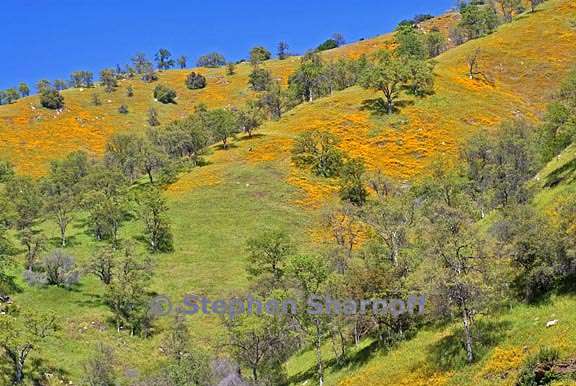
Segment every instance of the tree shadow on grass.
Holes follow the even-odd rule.
[[[324,362],[325,370],[330,370],[334,372],[346,368],[351,371],[361,367],[367,363],[378,351],[383,348],[375,341],[362,349],[341,359],[337,358],[333,358]],[[317,378],[317,367],[315,361],[307,370],[290,377],[289,382],[291,384],[300,384],[309,380]]]
[[[466,352],[464,342],[464,332],[462,327],[457,327],[452,334],[443,338],[430,348],[428,354],[428,362],[440,370],[444,371],[457,370],[467,365]],[[477,321],[474,326],[473,331],[473,342],[474,361],[477,361],[483,357],[491,347],[495,346],[504,338],[511,323],[506,321],[496,322]]]
[[[381,116],[392,115],[388,113],[388,106],[386,102],[383,98],[376,98],[372,99],[367,99],[363,101],[360,110],[365,110],[370,111],[373,115],[377,116]],[[400,100],[395,102],[393,107],[392,114],[400,112],[400,108],[405,107],[410,105],[414,105],[414,101],[408,100]]]
[[[266,135],[261,133],[255,133],[257,134],[252,134],[252,136],[244,135],[241,137],[236,139],[237,142],[248,141],[258,139],[265,137],[266,137]]]
[[[215,150],[216,149],[220,151],[225,151],[233,149],[238,147],[239,146],[233,143],[228,143],[227,146],[222,145],[224,144],[219,144],[215,146]]]

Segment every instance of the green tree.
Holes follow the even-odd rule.
[[[289,256],[295,251],[295,247],[286,232],[280,231],[266,231],[257,237],[249,239],[247,243],[247,249],[249,253],[247,271],[251,276],[257,279],[259,287],[268,295],[275,289],[280,289],[283,285],[284,277]]]
[[[386,110],[388,114],[393,114],[395,107],[395,103],[403,87],[407,86],[410,76],[408,69],[404,61],[392,55],[386,51],[381,51],[375,55],[375,62],[368,65],[366,70],[360,80],[361,85],[366,88],[371,88],[383,92],[386,99]]]
[[[29,228],[37,222],[40,217],[42,206],[42,199],[36,182],[31,177],[17,176],[9,181],[5,188],[6,190],[6,196],[15,208],[16,216],[16,227],[19,229]]]
[[[428,58],[428,52],[427,52],[424,34],[417,29],[414,25],[401,25],[396,30],[394,37],[396,45],[395,51],[397,55],[405,57],[423,60]]]
[[[368,196],[368,192],[365,186],[364,179],[365,168],[364,161],[359,158],[354,158],[344,163],[340,173],[341,182],[340,191],[340,196],[342,200],[347,201],[355,205],[360,206],[364,205]]]
[[[113,69],[105,69],[101,71],[100,76],[100,80],[105,89],[105,91],[109,93],[114,91],[117,87],[117,80],[116,75]]]
[[[285,41],[282,41],[278,43],[277,55],[279,60],[283,60],[287,58],[289,54],[288,55],[288,50],[289,46],[288,45]]]
[[[155,55],[155,61],[156,59],[158,69],[162,70],[166,70],[169,69],[174,66],[175,63],[173,59],[171,59],[172,54],[167,49],[163,48],[158,50],[158,51]]]
[[[261,46],[253,47],[250,51],[250,60],[251,64],[256,65],[271,58],[271,53],[265,48]]]
[[[144,236],[149,248],[153,253],[162,252],[169,252],[173,251],[173,238],[170,225],[167,214],[168,208],[166,201],[161,195],[160,191],[154,188],[150,188],[143,192],[138,198],[138,214],[140,219],[144,225]]]
[[[139,149],[142,147],[142,138],[134,134],[128,134],[120,133],[112,136],[106,146],[104,160],[107,165],[121,171],[130,181],[134,181],[138,176],[139,167],[138,160]]]
[[[208,112],[205,118],[206,126],[214,139],[222,142],[224,148],[227,149],[229,139],[239,132],[239,126],[235,114],[231,111],[224,109],[216,109]]]
[[[267,70],[262,68],[254,68],[252,72],[250,73],[248,82],[253,90],[258,91],[263,91],[267,90],[272,81],[272,77],[271,72]]]
[[[39,253],[44,250],[47,243],[47,238],[43,235],[41,231],[30,229],[32,228],[26,228],[17,234],[20,242],[26,249],[25,262],[25,269],[32,271],[37,261]]]
[[[7,361],[11,365],[13,372],[13,384],[24,384],[25,374],[25,366],[31,352],[40,348],[43,341],[54,333],[57,329],[56,317],[50,314],[26,313],[23,317],[19,318],[9,314],[0,318],[0,345],[4,351],[4,355]]]
[[[263,116],[262,105],[255,101],[248,101],[243,109],[238,111],[238,118],[239,124],[242,130],[251,138],[254,131],[262,124],[263,120]]]
[[[200,57],[197,62],[197,66],[200,67],[219,67],[225,65],[226,63],[224,56],[216,52],[212,52],[212,53],[207,54]]]
[[[155,183],[154,182],[153,173],[162,168],[167,162],[166,157],[159,147],[147,140],[144,140],[141,145],[139,152],[139,161],[140,167],[143,173],[147,175],[151,184]]]
[[[275,81],[270,84],[267,90],[260,97],[258,103],[264,108],[271,119],[275,121],[280,119],[282,115],[283,99],[284,95],[280,88],[279,83]]]
[[[170,103],[175,103],[175,99],[177,95],[175,90],[172,89],[167,86],[163,85],[157,85],[154,90],[153,94],[155,99],[160,102],[165,104]]]
[[[336,147],[339,142],[338,138],[329,132],[313,130],[302,133],[296,140],[292,150],[292,159],[299,167],[310,166],[316,175],[326,177],[334,177],[339,174],[343,163],[343,153]]]
[[[187,67],[187,57],[183,55],[177,59],[177,63],[181,70]]]
[[[30,89],[26,83],[20,83],[19,88],[18,87],[21,97],[26,97],[30,95]]]
[[[123,328],[129,329],[131,335],[138,335],[147,336],[150,330],[152,321],[149,311],[150,298],[147,293],[152,274],[150,261],[146,258],[142,259],[136,257],[131,249],[127,248],[121,261],[119,261],[113,274],[111,284],[106,287],[105,298],[105,302],[110,308],[113,314],[113,318],[118,332]]]
[[[64,98],[58,90],[50,88],[51,89],[42,89],[40,96],[40,102],[43,107],[50,109],[59,109],[63,108],[64,104]]]
[[[289,78],[289,87],[295,96],[303,102],[306,101],[311,102],[317,97],[325,95],[327,89],[324,74],[324,65],[319,55],[312,53],[304,56],[301,60],[300,67]]]
[[[425,41],[427,52],[428,57],[434,58],[439,55],[446,50],[447,43],[446,38],[443,33],[436,29],[429,32],[425,37]]]
[[[335,40],[331,38],[325,41],[316,48],[317,51],[323,51],[333,49],[338,47],[338,42]]]

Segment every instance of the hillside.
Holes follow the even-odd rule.
[[[436,58],[434,94],[423,98],[405,98],[400,114],[382,118],[361,107],[364,101],[381,95],[355,86],[294,108],[276,122],[266,122],[252,140],[240,135],[228,150],[211,147],[206,164],[183,174],[165,192],[173,225],[175,252],[156,258],[152,290],[176,300],[191,292],[220,298],[247,288],[245,241],[261,229],[286,229],[304,252],[323,248],[324,236],[320,221],[322,206],[337,198],[335,182],[314,177],[291,164],[290,151],[295,135],[309,129],[329,130],[341,139],[341,148],[351,155],[362,157],[370,168],[402,181],[422,176],[430,162],[437,158],[452,160],[458,155],[461,143],[471,134],[483,130],[488,133],[502,122],[519,117],[534,122],[540,119],[558,83],[576,63],[576,29],[569,23],[576,19],[576,4],[571,0],[549,0],[534,15],[527,13],[488,36],[451,49]],[[49,162],[80,148],[99,157],[113,132],[145,132],[148,108],[157,108],[162,124],[189,115],[199,103],[212,107],[239,106],[256,95],[247,87],[250,63],[238,64],[235,75],[226,75],[224,68],[161,71],[158,82],[147,84],[137,80],[123,80],[116,91],[107,95],[102,88],[64,90],[65,108],[60,113],[39,108],[37,96],[24,98],[11,105],[0,106],[0,158],[12,161],[20,174],[45,175]],[[473,368],[437,368],[429,357],[455,326],[429,328],[387,353],[362,355],[369,342],[358,348],[358,363],[341,369],[329,368],[326,384],[347,386],[391,384],[406,385],[512,384],[519,363],[542,342],[553,342],[566,354],[575,352],[576,338],[573,331],[575,298],[566,295],[538,307],[518,306],[512,312],[485,318],[509,326],[506,333]],[[109,324],[110,312],[102,303],[103,289],[97,279],[86,275],[77,289],[29,288],[20,280],[26,290],[14,296],[15,301],[39,310],[55,312],[65,321],[57,339],[52,337],[42,357],[44,362],[33,371],[51,372],[65,379],[79,380],[83,364],[98,341],[106,342],[115,348],[123,371],[145,371],[159,365],[161,334],[144,340],[114,331]],[[187,322],[197,346],[217,352],[222,340],[221,319],[202,315]],[[392,45],[392,35],[382,35],[322,53],[326,60],[369,54]],[[68,250],[83,264],[102,244],[86,234],[82,215],[73,222]],[[287,370],[294,384],[305,384],[314,371],[312,353],[305,352],[289,360]],[[301,58],[291,57],[285,60],[269,60],[263,65],[285,84]],[[166,105],[154,101],[151,90],[159,83],[171,85],[178,93],[177,104]],[[466,57],[480,48],[480,68],[491,82],[467,79]],[[184,78],[193,70],[205,75],[208,82],[206,89],[190,91],[184,86]],[[574,161],[574,148],[569,149],[540,175],[542,179]],[[435,25],[446,31],[454,21],[454,13],[424,23],[425,30]],[[122,239],[135,239],[142,229],[132,221],[121,230]],[[57,228],[49,222],[41,225],[52,242],[58,238]],[[563,320],[554,330],[541,328],[551,318]],[[574,189],[573,174],[555,189]],[[553,200],[554,190],[541,190],[542,202]],[[104,104],[93,107],[91,97],[97,92]],[[161,319],[157,333],[165,330],[169,321]],[[127,85],[134,87],[134,97],[126,97]],[[119,114],[119,105],[126,104],[130,113]]]

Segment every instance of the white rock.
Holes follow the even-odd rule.
[[[556,320],[551,320],[553,321],[548,321],[546,324],[546,328],[547,328],[551,327],[555,325],[560,321]]]

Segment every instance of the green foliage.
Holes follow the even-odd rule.
[[[152,127],[155,127],[160,125],[160,122],[158,117],[158,113],[156,109],[152,108],[150,108],[147,113],[148,115],[147,120],[148,124]]]
[[[547,112],[544,119],[544,123],[539,130],[538,137],[540,152],[541,161],[548,162],[576,140],[576,71],[575,69],[563,83],[553,102],[549,104]]]
[[[549,347],[541,347],[537,353],[529,357],[524,363],[515,386],[532,386],[549,385],[555,380],[559,378],[559,375],[551,371],[551,367],[559,358],[559,354],[557,350]]]
[[[395,51],[397,55],[404,57],[424,60],[428,58],[428,53],[424,34],[418,30],[414,25],[403,25],[398,27],[394,36],[395,41],[397,45]]]
[[[12,370],[12,378],[13,384],[23,384],[25,377],[25,366],[29,356],[32,351],[38,351],[44,340],[54,334],[58,327],[55,315],[49,314],[42,314],[36,313],[27,313],[20,317],[9,314],[3,315],[0,319],[0,342],[6,362],[9,364]]]
[[[153,94],[155,99],[160,102],[165,104],[170,103],[175,103],[175,99],[177,95],[175,90],[172,89],[167,86],[163,85],[158,85],[154,88],[154,92]]]
[[[20,93],[21,97],[26,97],[30,95],[30,90],[29,86],[25,83],[20,83],[18,89]]]
[[[325,95],[327,87],[324,82],[323,69],[323,64],[321,58],[316,54],[312,53],[304,56],[301,60],[301,65],[289,78],[289,87],[294,95],[302,101],[307,101],[312,102],[316,96],[317,97]]]
[[[105,89],[105,91],[109,93],[114,91],[117,87],[117,80],[116,75],[113,69],[105,69],[101,71],[100,76],[100,80]]]
[[[292,160],[300,167],[311,167],[315,175],[325,177],[335,177],[339,174],[343,164],[343,153],[336,147],[339,141],[337,137],[327,131],[307,131],[300,135],[296,140],[292,150]]]
[[[207,54],[200,57],[197,62],[197,66],[200,67],[219,67],[225,65],[226,63],[224,56],[216,52],[212,52],[212,53]]]
[[[201,89],[205,87],[206,85],[206,78],[202,75],[198,73],[192,72],[186,77],[185,83],[188,89]]]
[[[375,55],[375,62],[368,64],[360,80],[360,84],[366,88],[372,88],[383,92],[386,99],[386,112],[389,114],[393,113],[395,108],[395,102],[399,95],[403,87],[407,86],[410,78],[409,71],[403,59],[394,56],[387,51],[381,51]]]
[[[229,76],[231,76],[235,74],[236,68],[234,63],[233,62],[229,62],[226,66],[226,74]]]
[[[171,252],[174,250],[173,243],[173,238],[170,223],[167,215],[168,207],[165,200],[162,196],[160,191],[154,188],[150,188],[143,192],[138,198],[138,215],[144,226],[144,238],[151,252],[155,253],[162,252]]]
[[[187,67],[187,57],[183,55],[177,59],[177,63],[181,70]]]
[[[38,186],[31,177],[16,176],[8,181],[8,183],[5,188],[6,192],[6,196],[11,204],[14,208],[16,213],[16,226],[18,229],[22,229],[32,226],[40,217],[42,205],[42,200]]]
[[[283,60],[287,58],[289,54],[288,53],[288,45],[286,42],[282,41],[278,43],[277,55],[279,60]]]
[[[319,52],[336,48],[339,46],[337,41],[331,38],[325,41],[316,48],[316,51],[320,51]]]
[[[258,64],[271,58],[271,53],[265,48],[261,46],[253,47],[250,51],[250,62],[254,65]]]
[[[241,130],[240,129],[236,115],[232,111],[224,109],[215,109],[204,113],[203,118],[205,121],[205,126],[211,134],[212,138],[216,141],[221,141],[225,149],[228,149],[228,140]]]
[[[158,50],[158,51],[155,55],[155,59],[157,63],[158,69],[162,70],[166,70],[174,66],[175,65],[175,61],[171,58],[171,54],[167,49],[163,48]]]
[[[360,206],[364,205],[368,196],[368,192],[365,186],[363,179],[365,168],[364,161],[359,158],[354,158],[344,163],[344,164],[340,173],[341,182],[340,191],[340,196],[342,200],[347,201],[355,205]]]
[[[132,335],[136,335],[147,336],[150,332],[152,320],[149,311],[149,307],[150,299],[147,293],[147,288],[151,279],[151,266],[148,259],[140,259],[135,256],[130,248],[126,248],[124,252],[124,256],[118,264],[112,276],[113,278],[110,284],[106,287],[105,302],[110,308],[113,314],[113,319],[119,333],[122,328],[127,328]]]
[[[447,40],[443,33],[437,30],[431,30],[425,37],[425,44],[427,49],[427,53],[428,57],[433,58],[439,55],[446,50]]]
[[[462,3],[460,8],[461,20],[456,28],[453,32],[453,37],[457,44],[463,43],[468,40],[475,39],[493,33],[499,24],[497,15],[493,8],[483,5],[479,5],[472,3]]]
[[[9,161],[0,160],[0,183],[6,183],[15,176],[15,172],[13,164]]]
[[[88,88],[93,87],[93,73],[88,71],[76,71],[71,74],[70,85],[75,88],[79,88],[83,87]]]
[[[295,248],[290,238],[285,232],[279,231],[266,231],[257,237],[248,240],[247,245],[247,249],[249,253],[247,272],[256,279],[260,288],[268,295],[272,290],[281,287],[284,277],[288,257],[294,252]]]
[[[267,70],[262,68],[254,68],[252,72],[250,73],[248,82],[252,89],[256,91],[263,91],[267,90],[272,82],[272,77],[271,72]]]
[[[63,108],[64,104],[64,98],[58,90],[50,88],[51,89],[42,89],[40,96],[40,102],[43,107],[50,109],[59,109]]]

